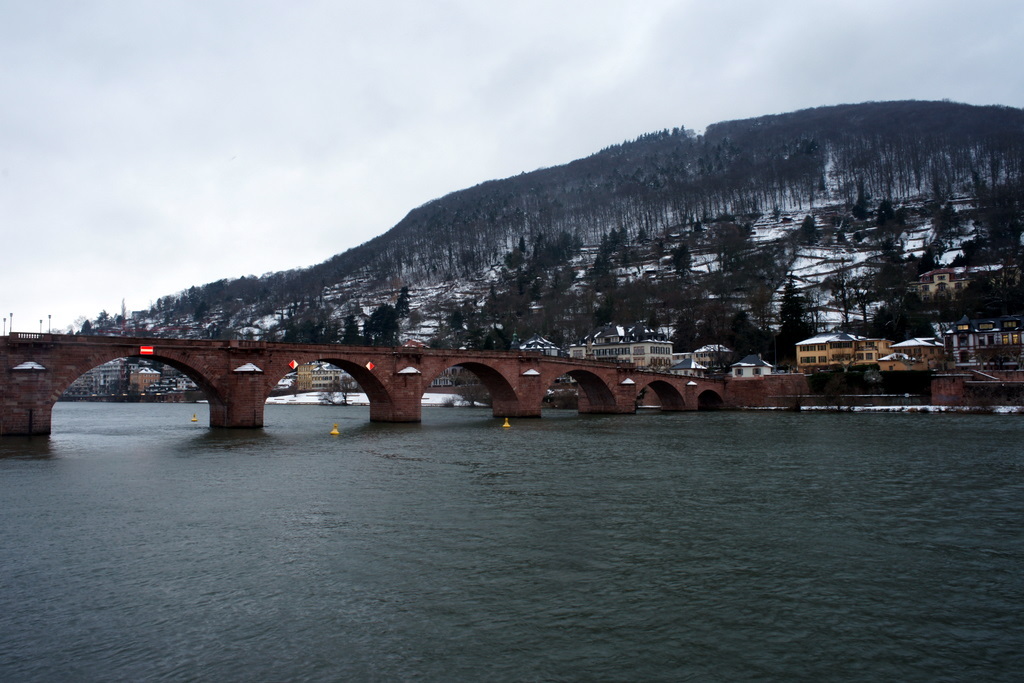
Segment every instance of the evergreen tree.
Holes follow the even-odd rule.
[[[598,326],[610,324],[613,322],[615,313],[615,297],[610,293],[604,296],[595,310],[593,318],[594,324]]]
[[[801,224],[799,235],[800,243],[808,245],[812,245],[816,244],[818,240],[817,235],[817,230],[814,217],[809,213],[803,220]]]
[[[809,318],[806,299],[797,288],[794,278],[791,274],[784,285],[779,311],[779,330],[776,340],[776,366],[780,359],[795,359],[795,344],[815,334]]]
[[[853,217],[859,220],[864,220],[868,217],[867,202],[870,197],[865,190],[863,179],[858,179],[857,184],[857,198],[851,210]]]
[[[364,336],[366,344],[380,346],[397,346],[400,331],[397,314],[394,307],[388,304],[383,304],[372,312],[364,327]]]
[[[877,225],[882,226],[896,218],[896,214],[892,203],[888,198],[880,202],[877,212],[876,219]]]
[[[937,268],[937,263],[935,257],[935,253],[933,247],[927,247],[918,262],[917,268],[917,272],[919,275]]]
[[[616,283],[616,278],[612,270],[612,264],[606,255],[602,252],[599,252],[595,259],[591,269],[590,275],[596,292],[602,292],[614,288]]]
[[[751,354],[763,355],[771,344],[771,335],[758,327],[751,321],[747,312],[742,310],[735,313],[730,322],[730,332],[728,338],[728,344],[736,353],[739,358]]]
[[[400,293],[395,305],[395,309],[396,313],[399,318],[405,318],[409,316],[410,310],[410,298],[409,291],[407,286],[403,286],[400,291]]]
[[[672,264],[679,278],[684,279],[689,276],[692,263],[692,258],[688,247],[685,243],[681,243],[671,252],[672,258]]]
[[[672,337],[673,349],[674,352],[686,352],[693,351],[698,334],[697,326],[692,316],[688,315],[683,315],[677,319]]]
[[[351,314],[344,318],[344,325],[341,343],[347,345],[360,345],[363,341],[355,315]]]

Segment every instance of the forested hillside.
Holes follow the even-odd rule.
[[[310,268],[205,284],[160,299],[151,310],[118,316],[103,314],[87,326],[98,333],[126,328],[148,333],[320,341],[390,343],[416,336],[436,345],[507,346],[512,336],[538,333],[566,344],[600,323],[643,321],[670,331],[680,351],[707,342],[731,344],[740,351],[773,354],[807,332],[834,324],[898,339],[959,315],[1022,309],[1018,281],[981,275],[962,300],[926,306],[905,289],[918,273],[940,265],[995,266],[1020,264],[1024,201],[1024,110],[942,102],[891,102],[827,107],[712,125],[701,136],[682,127],[649,134],[564,165],[482,183],[419,206],[383,235]]]

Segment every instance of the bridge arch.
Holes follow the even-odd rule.
[[[208,369],[202,364],[193,364],[179,357],[166,354],[143,355],[139,353],[125,353],[125,349],[113,347],[98,350],[86,356],[81,356],[59,368],[54,368],[54,378],[50,385],[50,398],[54,403],[64,394],[77,379],[93,369],[109,362],[120,359],[155,361],[170,366],[183,373],[193,381],[208,400],[215,401],[223,401],[222,391],[212,382]]]
[[[51,433],[53,408],[76,380],[91,370],[106,363],[123,358],[130,360],[150,360],[175,368],[191,379],[207,400],[210,413],[210,425],[218,424],[217,419],[225,414],[228,408],[229,393],[212,379],[214,373],[203,363],[194,363],[183,357],[172,354],[142,354],[140,347],[112,344],[88,348],[76,347],[76,353],[69,354],[58,363],[47,358],[42,365],[45,375],[26,396],[26,407],[20,411],[27,415],[26,433]]]
[[[688,409],[683,395],[678,388],[671,383],[663,379],[650,379],[646,384],[638,385],[638,390],[642,391],[646,389],[654,392],[658,399],[662,411],[683,411]]]
[[[607,380],[596,373],[585,369],[573,369],[563,373],[571,378],[576,382],[578,389],[578,413],[618,413],[622,411],[617,400],[615,392]]]
[[[508,370],[503,370],[496,364],[489,363],[485,360],[475,360],[452,358],[441,364],[434,364],[425,371],[420,397],[438,377],[451,368],[460,367],[473,373],[489,393],[493,417],[518,417],[539,416],[539,405],[535,411],[528,409],[524,397],[518,392],[511,379],[507,376]]]
[[[225,393],[213,380],[208,368],[203,364],[193,364],[179,357],[167,354],[143,355],[139,353],[125,353],[116,349],[103,349],[103,352],[92,354],[82,360],[57,371],[51,386],[52,390],[50,398],[55,403],[77,379],[93,369],[109,362],[120,359],[153,361],[172,367],[181,372],[194,382],[208,402],[212,411],[226,404]]]
[[[716,410],[724,407],[724,400],[721,394],[713,389],[705,389],[697,396],[697,410]]]
[[[321,354],[314,358],[304,360],[304,362],[324,362],[332,364],[350,375],[359,385],[369,402],[371,421],[386,420],[390,416],[395,414],[395,398],[384,383],[359,359],[355,360],[329,354]]]

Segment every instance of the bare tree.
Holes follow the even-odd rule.
[[[351,376],[346,373],[340,375],[332,379],[326,389],[320,392],[319,399],[320,403],[326,405],[348,405],[350,395],[359,391],[360,388],[357,382]]]

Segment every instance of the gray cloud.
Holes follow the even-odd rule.
[[[1024,10],[1014,2],[708,2],[656,0],[634,3],[591,1],[493,3],[450,0],[443,2],[184,2],[5,3],[0,15],[0,213],[4,234],[0,273],[0,311],[17,315],[19,330],[31,329],[50,314],[61,329],[80,315],[145,307],[159,296],[217,279],[310,265],[385,231],[418,204],[466,186],[572,160],[646,132],[844,102],[896,99],[948,99],[1024,107],[1024,79],[1019,68],[1024,44]]]

